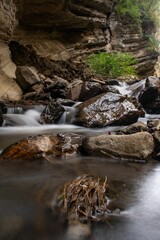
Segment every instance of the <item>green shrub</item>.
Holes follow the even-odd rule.
[[[133,55],[126,53],[112,53],[100,52],[102,53],[94,54],[90,55],[87,59],[87,63],[89,64],[92,71],[100,75],[104,76],[113,77],[117,77],[131,75],[136,75],[136,72],[133,66],[136,62],[136,60]]]
[[[146,37],[148,41],[148,47],[147,45],[148,50],[153,51],[158,51],[160,47],[160,41],[157,39],[156,39],[154,35],[150,35],[146,36]]]

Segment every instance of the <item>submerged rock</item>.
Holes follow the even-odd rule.
[[[154,140],[151,134],[147,132],[139,132],[141,133],[137,133],[128,135],[109,135],[105,134],[103,135],[86,138],[83,142],[83,149],[87,154],[99,156],[116,157],[120,158],[133,159],[146,159],[150,157],[154,150]]]
[[[65,134],[51,135],[40,135],[26,138],[8,147],[4,150],[3,151],[0,156],[0,160],[9,160],[13,161],[14,160],[31,161],[36,159],[43,160],[43,159],[48,160],[52,160],[52,157],[60,157],[70,155],[70,156],[77,153],[79,148],[82,143],[82,137],[79,135],[75,134],[71,134],[63,133]]]
[[[65,110],[62,106],[62,105],[56,102],[53,102],[51,103],[47,106],[45,108],[42,113],[40,117],[40,123],[43,124],[53,124],[58,121],[64,112]]]
[[[82,125],[86,127],[103,127],[111,125],[128,125],[133,123],[137,121],[139,117],[143,113],[138,103],[135,99],[124,96],[118,94],[110,93],[105,93],[107,94],[102,94],[88,100],[81,104],[77,107],[78,111],[75,119],[75,123],[78,124]]]

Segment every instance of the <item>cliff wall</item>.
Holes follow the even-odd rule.
[[[24,59],[23,63],[36,66],[40,59],[47,59],[47,61],[65,61],[79,59],[86,54],[103,50],[109,51],[113,50],[128,51],[133,52],[138,57],[139,61],[136,67],[139,73],[143,75],[153,72],[153,68],[156,56],[146,51],[146,43],[140,30],[136,28],[134,24],[125,24],[118,21],[114,13],[114,8],[117,0],[110,0],[52,0],[1,0],[0,5],[0,39],[1,43],[0,66],[0,83],[1,87],[0,94],[0,98],[7,98],[11,100],[17,100],[21,98],[22,92],[15,80],[15,73],[16,65],[11,61],[10,49],[12,53],[12,59],[16,56],[21,54],[21,60],[31,53],[29,50],[24,57],[23,48],[32,49],[36,55],[36,65],[34,61],[28,62]],[[18,43],[22,48],[9,49],[8,45],[13,46],[13,43]],[[14,59],[17,64],[20,64]]]

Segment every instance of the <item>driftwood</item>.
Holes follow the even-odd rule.
[[[106,191],[109,187],[107,177],[103,180],[97,177],[93,177],[88,175],[83,175],[78,177],[69,183],[65,184],[63,188],[58,195],[53,207],[53,208],[57,208],[61,210],[63,213],[67,214],[68,219],[69,221],[74,220],[81,221],[98,220],[104,217],[106,213],[111,212],[108,208],[109,200],[106,195]]]

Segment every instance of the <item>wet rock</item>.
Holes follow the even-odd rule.
[[[79,79],[75,79],[69,86],[69,97],[71,100],[75,100],[74,101],[79,99],[81,92],[83,84],[83,81]]]
[[[141,133],[137,133],[128,135],[109,135],[105,134],[103,135],[86,138],[83,142],[83,148],[86,153],[90,155],[99,156],[116,157],[120,158],[133,159],[146,159],[150,157],[154,150],[154,140],[151,134],[147,132],[139,132]]]
[[[114,87],[115,86],[109,85],[105,85],[103,86],[102,87],[102,92],[105,93],[110,92],[118,94],[120,94],[119,90]]]
[[[77,107],[78,111],[75,118],[75,123],[87,127],[103,127],[111,125],[128,125],[133,123],[136,122],[140,115],[143,114],[136,100],[118,94],[110,93],[105,93],[107,94],[102,94],[88,100],[81,104]]]
[[[144,107],[146,112],[149,114],[160,114],[160,99],[156,99],[155,101],[151,102],[148,104],[144,106],[142,107]]]
[[[119,86],[120,85],[118,80],[116,79],[110,79],[105,81],[106,85],[110,85],[108,86],[112,85],[111,86],[115,85]]]
[[[47,106],[45,108],[42,113],[40,117],[40,123],[43,124],[53,124],[57,122],[60,118],[64,112],[65,110],[62,106],[62,105],[56,102],[53,102],[51,103]]]
[[[26,138],[8,147],[2,152],[0,156],[0,160],[14,160],[31,161],[36,159],[43,160],[43,159],[48,160],[52,160],[52,157],[60,157],[65,156],[63,157],[70,156],[76,154],[77,154],[79,148],[82,143],[82,137],[79,135],[75,134],[71,134],[63,133],[65,134],[51,135],[40,135]]]
[[[121,130],[119,134],[133,134],[139,132],[144,132],[149,130],[148,126],[144,123],[139,121],[139,122],[133,124],[122,130]]]
[[[7,107],[5,103],[1,100],[0,101],[0,107],[2,114],[6,114],[7,112]]]
[[[68,99],[58,98],[56,99],[57,103],[58,103],[64,106],[73,106],[76,102],[72,100]]]
[[[2,126],[3,122],[2,110],[0,108],[0,126]]]
[[[153,77],[148,77],[146,80],[145,85],[145,89],[141,91],[140,95],[139,96],[139,101],[143,106],[152,102],[158,97],[158,95],[160,87],[160,82],[159,78]]]
[[[80,101],[84,101],[94,97],[100,94],[101,92],[102,94],[102,88],[100,83],[96,82],[92,82],[86,81],[88,82],[84,82],[82,86],[81,92],[79,98]]]
[[[16,74],[16,78],[17,82],[23,91],[25,92],[31,87],[35,84],[40,83],[40,81],[38,77],[38,76],[35,75],[31,69],[32,68],[30,68],[26,66],[18,66],[15,73]]]

